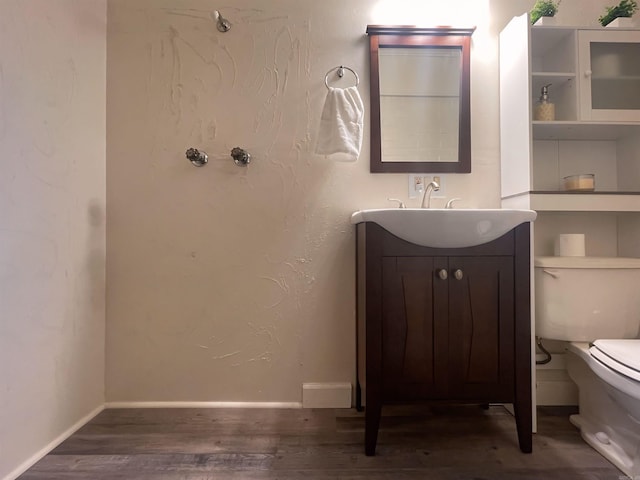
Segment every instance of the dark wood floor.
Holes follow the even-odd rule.
[[[116,409],[104,411],[19,478],[25,480],[88,479],[92,480],[133,479],[189,480],[268,479],[415,480],[496,480],[507,479],[532,480],[563,479],[620,480],[626,477],[582,441],[578,431],[569,423],[567,410],[539,410],[538,432],[534,437],[534,453],[525,455],[519,451],[514,419],[503,407],[493,406],[486,411],[476,406],[430,409],[423,407],[386,407],[383,412],[376,457],[364,456],[364,415],[353,410],[201,409]]]

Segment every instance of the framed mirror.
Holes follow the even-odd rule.
[[[369,25],[366,30],[370,40],[370,91],[371,149],[370,172],[375,173],[471,173],[470,107],[470,38],[475,28],[392,26]]]

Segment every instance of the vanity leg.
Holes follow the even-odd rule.
[[[531,401],[525,401],[517,401],[514,404],[514,410],[518,437],[520,449],[524,453],[532,453],[532,418]]]
[[[374,456],[376,448],[378,431],[381,415],[381,403],[378,401],[371,401],[371,399],[367,399],[367,405],[365,411],[365,454],[368,456]]]

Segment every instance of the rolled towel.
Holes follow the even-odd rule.
[[[364,110],[364,106],[356,86],[344,88],[337,88],[329,87],[321,117],[315,153],[322,155],[337,155],[331,159],[342,161],[356,161],[359,156],[362,144]]]

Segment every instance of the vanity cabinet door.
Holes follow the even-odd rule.
[[[467,399],[499,401],[509,401],[513,394],[514,376],[514,269],[512,257],[450,257],[449,262],[450,275],[449,288],[449,366],[450,394],[452,399]]]
[[[388,400],[410,400],[436,398],[443,395],[447,376],[447,324],[448,280],[439,276],[440,271],[448,272],[446,258],[438,257],[384,257],[382,263],[382,387],[384,398]]]
[[[384,257],[382,265],[382,388],[385,400],[407,400],[430,399],[508,401],[513,392],[514,326],[513,259],[508,257]]]

